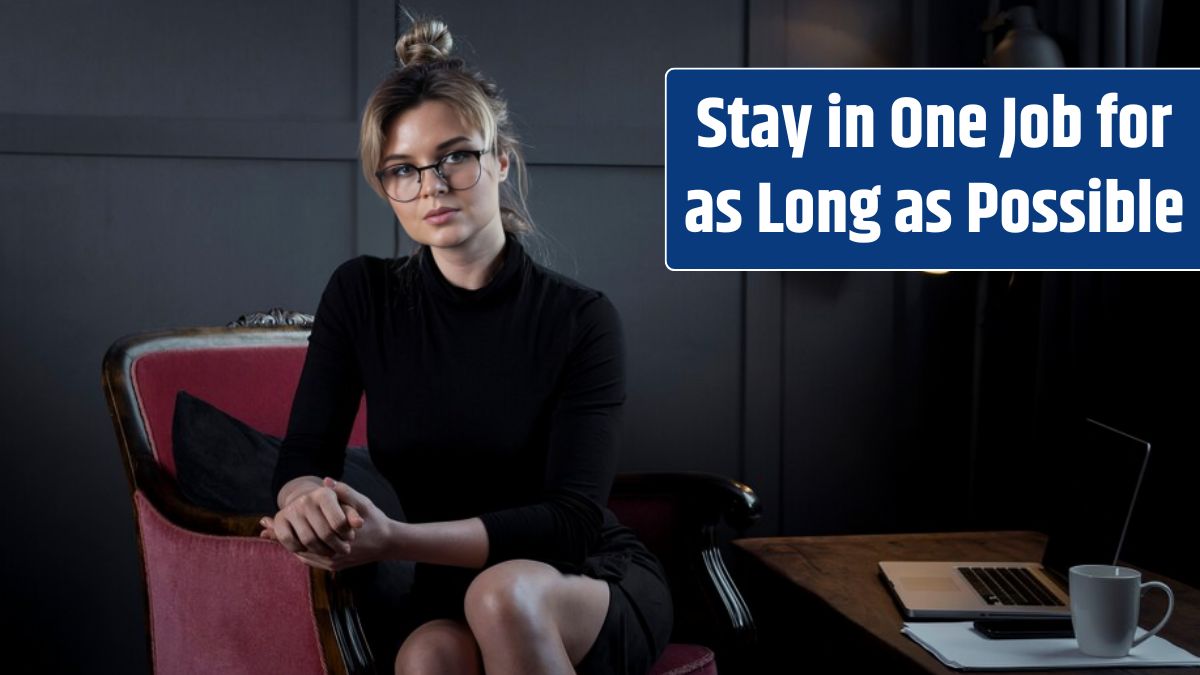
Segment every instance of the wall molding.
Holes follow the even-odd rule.
[[[165,157],[348,161],[356,158],[357,123],[342,121],[309,121],[226,119],[0,114],[0,154],[75,155],[121,157]]]

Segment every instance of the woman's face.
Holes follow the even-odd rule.
[[[503,241],[499,204],[499,184],[506,179],[509,163],[508,156],[489,151],[479,158],[481,171],[478,183],[468,189],[450,190],[431,168],[421,172],[419,193],[411,202],[389,201],[397,218],[410,238],[416,242],[434,247],[454,249],[467,253],[483,252],[489,242]],[[465,150],[485,150],[482,133],[465,125],[453,108],[441,101],[428,100],[396,117],[387,127],[380,169],[385,170],[405,164],[415,167],[432,165],[453,152]]]

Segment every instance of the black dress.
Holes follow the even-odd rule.
[[[617,312],[606,296],[534,263],[514,236],[507,235],[502,266],[490,283],[476,291],[455,287],[443,277],[426,246],[415,256],[391,260],[364,255],[342,264],[333,274],[320,300],[275,477],[274,489],[301,475],[340,477],[349,433],[364,389],[368,408],[368,444],[373,461],[394,487],[409,522],[428,522],[480,517],[490,539],[487,566],[510,559],[542,560],[564,573],[585,575],[610,582],[611,601],[599,639],[579,667],[580,672],[644,673],[666,646],[672,623],[671,599],[660,564],[606,506],[615,470],[621,408],[625,398],[623,337]],[[418,563],[415,568],[409,629],[434,618],[463,618],[463,596],[478,570]]]

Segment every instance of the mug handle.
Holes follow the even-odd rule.
[[[1172,614],[1174,601],[1173,593],[1169,587],[1161,582],[1155,581],[1152,581],[1141,584],[1141,595],[1144,595],[1146,591],[1152,588],[1156,588],[1160,589],[1166,593],[1168,601],[1168,607],[1163,617],[1155,627],[1140,637],[1133,641],[1131,648],[1135,647],[1156,634],[1163,628]]]

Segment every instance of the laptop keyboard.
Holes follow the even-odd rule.
[[[964,576],[978,594],[990,605],[1064,606],[1027,568],[987,567],[957,567],[958,571]]]

